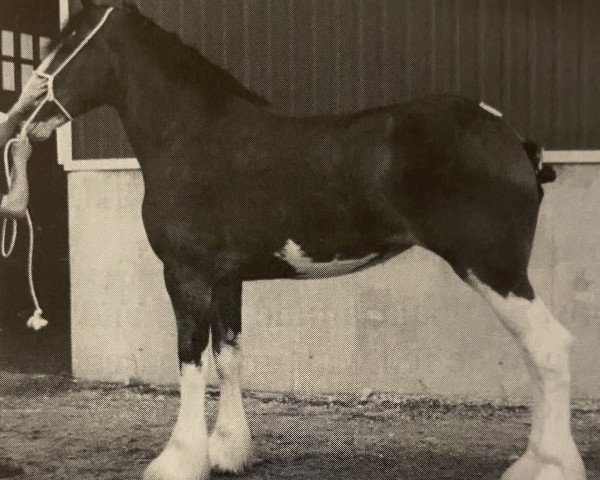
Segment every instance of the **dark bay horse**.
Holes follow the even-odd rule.
[[[571,337],[534,293],[527,272],[544,181],[552,179],[552,169],[541,166],[541,151],[531,142],[525,141],[490,108],[457,96],[434,96],[349,115],[293,118],[274,112],[265,100],[242,86],[232,77],[131,8],[116,9],[95,36],[56,78],[55,94],[73,116],[106,103],[118,111],[140,163],[145,185],[142,215],[149,243],[164,265],[165,282],[176,315],[181,378],[181,408],[170,442],[145,472],[145,480],[196,480],[208,478],[211,469],[239,473],[249,462],[251,436],[243,409],[240,385],[241,357],[241,282],[256,279],[309,278],[346,274],[380,263],[418,244],[444,258],[461,278],[484,297],[520,345],[534,383],[532,430],[526,452],[502,477],[506,480],[585,480],[584,467],[571,434],[569,352]],[[65,58],[98,23],[106,10],[85,1],[85,9],[71,20],[55,44],[58,51],[48,70]],[[210,332],[221,386],[219,413],[214,431],[209,438],[204,417],[205,371]],[[41,113],[39,127],[65,123],[66,117]]]

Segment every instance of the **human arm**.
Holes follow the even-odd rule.
[[[4,121],[0,123],[0,146],[6,144],[10,138],[12,138],[21,123],[26,120],[36,106],[41,100],[46,93],[47,89],[47,80],[35,74],[34,73],[25,86],[19,98],[8,113]]]
[[[12,145],[11,150],[13,161],[13,167],[11,171],[11,185],[8,193],[1,198],[0,205],[0,216],[12,218],[20,218],[24,216],[26,211],[29,199],[29,187],[27,173],[27,164],[32,152],[32,147],[27,135],[19,135],[16,142]]]

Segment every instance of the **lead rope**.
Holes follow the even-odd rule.
[[[46,103],[53,103],[58,106],[67,119],[72,121],[73,119],[69,112],[55,96],[53,84],[55,76],[74,58],[102,27],[114,9],[109,7],[97,25],[86,36],[78,46],[59,66],[51,75],[45,72],[57,53],[58,47],[46,57],[42,63],[36,70],[34,74],[44,77],[48,80],[48,88],[46,96],[33,112],[23,125],[21,129],[21,134],[25,134],[29,126]],[[33,278],[34,230],[33,223],[28,209],[26,209],[26,218],[29,230],[28,273],[28,280],[31,298],[35,308],[34,313],[27,322],[28,327],[37,331],[48,325],[48,321],[42,317],[42,313],[36,293]],[[12,253],[16,244],[17,232],[17,221],[12,219],[12,235],[9,245],[6,245],[7,232],[9,220],[5,218],[2,224],[1,253],[4,258],[8,258]],[[18,140],[14,138],[7,142],[4,152],[4,168],[9,190],[12,183],[9,158],[10,146]]]
[[[28,320],[26,324],[28,328],[38,331],[47,326],[49,322],[42,317],[43,312],[39,303],[35,288],[33,276],[34,238],[34,225],[28,208],[26,211],[26,217],[29,233],[28,264],[27,263],[28,283],[30,296],[34,305],[34,313]],[[6,234],[8,227],[9,220],[4,217],[2,228],[1,249],[1,253],[4,258],[8,258],[13,252],[16,243],[18,227],[17,221],[12,219],[12,235],[8,247],[6,244]],[[10,148],[18,140],[14,138],[8,141],[4,149],[4,171],[9,191],[12,184],[12,177],[10,173]],[[25,134],[29,126],[33,120],[46,103],[54,100],[54,95],[50,82],[49,91],[46,97],[36,108],[23,125],[21,129],[21,134]],[[50,61],[45,61],[42,66],[47,66]],[[44,75],[41,71],[34,74]]]
[[[1,253],[4,258],[8,258],[12,253],[15,246],[17,235],[17,220],[11,220],[12,228],[12,236],[8,248],[6,245],[6,236],[9,220],[4,217],[2,224],[2,232]],[[17,141],[15,139],[11,139],[6,145],[4,151],[4,169],[8,187],[10,188],[12,181],[10,174],[9,156],[10,146]]]
[[[8,258],[12,253],[15,246],[17,235],[17,220],[11,220],[12,228],[12,236],[8,248],[6,245],[6,236],[9,220],[4,217],[2,224],[2,232],[1,253],[4,258]],[[11,139],[6,145],[4,151],[4,165],[5,175],[9,189],[12,183],[10,173],[9,156],[10,146],[17,141],[15,139]]]
[[[17,235],[17,221],[12,219],[12,235],[10,243],[6,248],[6,233],[8,226],[8,219],[4,218],[2,224],[2,232],[1,253],[4,258],[8,258],[12,253],[15,246]],[[23,125],[21,129],[21,134],[25,134],[30,124],[45,104],[49,101],[55,101],[53,89],[50,93],[52,86],[52,77],[49,83],[49,90],[46,97],[34,110],[30,116]],[[10,164],[9,157],[11,145],[17,141],[17,138],[12,138],[6,143],[4,150],[4,171],[9,189],[12,183],[12,179],[10,173]],[[33,73],[49,78],[49,76],[41,72]],[[61,110],[64,110],[64,106],[60,105]],[[46,60],[42,66],[47,64]],[[69,115],[66,115],[71,119],[73,118]]]
[[[33,330],[38,331],[48,325],[48,321],[42,317],[43,312],[40,306],[35,289],[33,277],[34,234],[34,228],[31,216],[27,208],[26,216],[29,232],[28,265],[28,282],[30,293],[34,306],[34,312],[27,322],[27,326]],[[17,221],[12,219],[12,236],[8,248],[6,244],[6,234],[9,220],[5,218],[3,221],[2,230],[1,253],[4,258],[8,258],[12,253],[16,244],[17,232]],[[10,174],[10,169],[9,154],[11,145],[15,143],[17,139],[11,139],[6,145],[4,151],[4,168],[9,190],[12,184],[12,178]]]

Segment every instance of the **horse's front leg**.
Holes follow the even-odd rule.
[[[211,466],[214,470],[231,473],[240,473],[249,464],[251,452],[251,436],[243,406],[241,391],[242,354],[240,337],[241,331],[241,310],[242,284],[241,280],[218,283],[213,289],[212,302],[214,315],[212,326],[212,342],[216,368],[220,382],[220,394],[218,418],[209,441],[209,453]]]
[[[211,313],[211,285],[209,281],[193,269],[179,264],[165,264],[165,282],[175,311],[178,333],[178,349],[180,365],[181,402],[178,418],[170,439],[162,453],[149,465],[144,474],[144,480],[204,480],[210,476],[210,468],[205,411],[206,362]]]

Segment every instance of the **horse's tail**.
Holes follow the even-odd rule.
[[[522,143],[527,155],[531,162],[535,172],[538,188],[539,200],[541,201],[544,193],[543,191],[542,184],[553,182],[557,177],[556,172],[552,166],[543,163],[543,148],[535,142],[529,139],[523,139]]]

